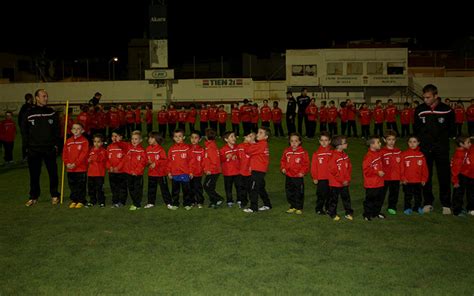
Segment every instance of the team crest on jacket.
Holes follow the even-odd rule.
[[[181,158],[183,159],[187,158],[187,154],[185,153],[181,153]]]
[[[400,157],[397,157],[396,160],[397,163],[400,163],[401,160]]]
[[[422,160],[418,160],[417,163],[420,167],[423,163]]]
[[[51,126],[53,123],[53,119],[48,119],[48,122]]]
[[[439,117],[438,120],[439,123],[444,123],[445,120],[444,117]]]
[[[301,161],[301,159],[300,158],[296,158],[295,161],[295,163],[299,164]]]
[[[80,146],[79,144],[77,147],[78,150],[81,150],[82,148],[81,144]]]

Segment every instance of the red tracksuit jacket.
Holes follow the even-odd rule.
[[[187,115],[187,122],[190,123],[195,123],[196,119],[197,111],[195,109],[191,109],[191,111],[190,109]]]
[[[155,177],[163,177],[168,175],[168,161],[167,157],[166,152],[162,146],[158,144],[153,145],[149,145],[146,149],[147,158],[149,166],[148,171],[148,176]],[[151,166],[152,164],[156,165],[152,168]]]
[[[286,173],[285,175],[289,177],[296,178],[304,177],[309,170],[309,157],[308,152],[300,146],[295,149],[294,151],[292,147],[289,147],[283,152],[280,163],[280,170],[286,169]],[[299,175],[302,174],[302,176]]]
[[[217,116],[218,108],[212,107],[210,108],[209,109],[209,121],[216,121],[218,120]]]
[[[347,120],[348,120],[352,121],[356,119],[356,114],[357,112],[354,104],[350,105],[349,105],[345,108],[347,108]]]
[[[147,109],[149,110],[146,110],[145,118],[146,124],[152,124],[153,120],[152,110],[151,109]]]
[[[384,178],[378,175],[379,172],[383,172],[382,157],[382,153],[379,151],[373,151],[369,149],[363,160],[362,169],[363,167],[364,184],[364,188],[377,188],[384,187]]]
[[[107,160],[106,167],[109,171],[112,168],[117,169],[116,173],[123,173],[124,171],[124,162],[125,156],[128,150],[128,144],[124,142],[114,142],[116,143],[111,143],[107,148],[108,156]]]
[[[396,116],[398,112],[396,106],[389,106],[385,108],[385,116],[386,122],[395,122],[396,120]]]
[[[14,142],[16,134],[16,126],[13,120],[10,119],[6,119],[1,122],[0,123],[1,128],[0,133],[2,135],[1,140],[5,142]]]
[[[251,122],[252,116],[252,107],[249,105],[244,105],[240,107],[240,114],[242,122]]]
[[[214,140],[210,140],[205,142],[205,147],[204,168],[204,172],[210,172],[210,174],[217,174],[221,173],[220,158],[219,151],[216,144]]]
[[[178,122],[183,123],[185,123],[187,118],[187,114],[185,110],[182,110],[178,111]]]
[[[392,149],[385,147],[381,149],[383,166],[383,170],[385,174],[384,176],[384,180],[389,181],[393,181],[398,180],[399,182],[401,175],[401,150],[395,147]]]
[[[377,124],[383,123],[384,121],[384,111],[382,107],[375,107],[373,112],[374,114],[374,122]]]
[[[225,124],[227,120],[227,112],[223,110],[222,111],[218,111],[217,115],[218,117],[218,122],[221,124]]]
[[[87,175],[91,177],[103,177],[105,176],[106,168],[107,156],[107,152],[103,147],[97,148],[94,147],[90,149],[89,154],[88,160],[89,164]]]
[[[108,114],[109,120],[108,118],[109,127],[113,129],[118,128],[120,125],[120,116],[119,112],[115,111],[109,111]]]
[[[342,151],[333,150],[332,154],[329,159],[328,165],[329,175],[329,185],[332,187],[344,187],[343,182],[350,182],[351,179],[352,167],[349,157],[346,153]]]
[[[341,122],[347,122],[348,120],[348,114],[347,107],[343,107],[345,108],[340,108],[339,113],[341,120]]]
[[[370,125],[371,119],[371,111],[367,108],[363,109],[361,109],[359,110],[360,120],[360,124],[363,125]]]
[[[319,110],[319,119],[320,123],[327,123],[328,117],[328,111],[326,107],[321,107]]]
[[[262,108],[261,106],[260,113],[261,121],[264,122],[269,122],[271,120],[272,116],[272,111],[270,107],[268,106],[263,106]]]
[[[272,121],[275,123],[281,123],[282,119],[282,110],[278,107],[272,109]]]
[[[315,104],[311,104],[306,107],[305,112],[309,121],[316,121],[318,117],[318,108]]]
[[[76,121],[76,123],[80,123],[82,125],[85,132],[86,133],[88,133],[90,130],[90,121],[89,114],[86,112],[82,112],[77,116]]]
[[[231,111],[231,123],[234,124],[239,124],[240,122],[240,110],[237,108],[233,108]]]
[[[165,111],[162,110],[158,112],[157,117],[158,117],[157,120],[159,125],[167,124],[168,122],[168,113],[169,112]]]
[[[231,147],[228,143],[221,148],[219,152],[220,154],[220,159],[222,168],[222,172],[224,176],[235,176],[240,174],[240,164],[238,156],[239,151],[236,145],[235,145]]]
[[[201,109],[200,112],[200,122],[207,122],[209,119],[209,110],[207,109]]]
[[[139,176],[143,175],[146,166],[148,162],[147,154],[145,150],[141,144],[135,145],[129,144],[129,148],[127,153],[125,156],[125,173],[130,175]]]
[[[461,174],[469,178],[474,179],[474,146],[471,146],[471,147],[467,153],[466,157],[461,168]]]
[[[125,113],[126,123],[129,124],[135,123],[135,112],[132,110],[127,110]]]
[[[425,157],[418,147],[417,149],[409,149],[401,153],[401,159],[402,163],[401,168],[401,181],[409,183],[418,183],[427,182],[428,178],[428,171],[426,162]]]
[[[250,165],[251,171],[266,172],[268,171],[269,159],[269,152],[268,143],[265,139],[254,144],[247,146],[245,152],[246,154],[250,155]]]
[[[400,114],[400,120],[402,125],[409,125],[411,121],[411,110],[408,108],[406,108],[402,110]]]
[[[337,119],[338,115],[338,112],[336,107],[330,107],[327,109],[327,113],[328,119],[327,118],[328,123],[335,123]]]
[[[168,123],[174,124],[175,123],[178,121],[178,111],[175,109],[169,109],[168,112]]]
[[[455,123],[460,124],[462,124],[464,121],[465,116],[465,112],[463,108],[456,108],[458,107],[454,108],[455,116]]]
[[[170,147],[168,151],[168,172],[173,176],[185,174],[190,174],[192,173],[190,164],[192,156],[191,153],[191,149],[189,145],[182,143],[176,144],[176,143]]]
[[[239,171],[241,176],[249,176],[251,175],[250,162],[250,155],[249,155],[244,151],[251,145],[248,143],[242,143],[237,146],[238,149],[239,161],[240,166]]]
[[[473,122],[474,120],[474,105],[471,105],[467,108],[466,113],[466,117],[468,122]]]
[[[141,111],[138,107],[137,110],[136,108],[134,112],[135,114],[135,123],[141,123]]]
[[[451,181],[453,185],[458,185],[459,183],[459,174],[461,173],[461,169],[463,165],[466,160],[468,152],[469,151],[463,148],[459,147],[455,150],[455,152],[451,160]]]
[[[259,112],[258,107],[256,107],[252,106],[251,109],[251,122],[254,123],[258,123],[259,119]]]
[[[314,152],[312,156],[311,167],[311,175],[313,180],[328,180],[329,178],[328,164],[331,154],[332,156],[332,151],[330,147],[331,146],[325,147],[320,146],[317,151]]]
[[[65,164],[66,165],[71,163],[75,163],[75,168],[71,169],[67,169],[68,172],[87,172],[88,165],[89,145],[88,140],[82,135],[76,138],[74,136],[66,140],[66,142],[64,146],[63,151],[62,157]]]
[[[197,177],[201,177],[203,175],[204,167],[203,162],[205,154],[204,150],[200,145],[196,144],[197,145],[190,145],[191,149],[191,159],[190,163],[193,176]]]

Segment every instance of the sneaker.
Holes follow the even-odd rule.
[[[79,202],[79,203],[76,204],[75,207],[77,209],[83,208],[84,206],[84,204]]]
[[[374,217],[377,217],[375,218],[381,219],[385,219],[386,217],[384,214],[380,213]]]
[[[37,202],[37,200],[33,199],[29,199],[25,204],[26,207],[29,207],[35,205]]]
[[[353,221],[353,216],[351,214],[347,214],[343,217],[345,217],[345,219],[352,221]]]
[[[184,208],[188,211],[192,209],[194,207],[190,206],[185,206]]]
[[[411,215],[413,211],[411,210],[413,209],[409,208],[405,210],[404,209],[404,214],[407,215]],[[424,209],[423,207],[423,211],[425,212]]]
[[[237,201],[238,207],[241,208],[242,208],[242,202],[241,201]]]
[[[327,213],[323,210],[316,210],[316,214],[319,215],[326,215]]]
[[[221,205],[223,202],[224,201],[220,200],[216,202],[216,205],[217,207]]]
[[[459,213],[454,215],[454,216],[461,217],[467,217],[467,216],[465,212],[461,212]]]
[[[52,197],[51,201],[52,205],[58,205],[60,203],[60,199],[57,197]]]
[[[424,213],[424,209],[420,207],[419,207],[417,211],[418,211],[419,215],[423,215]]]
[[[140,209],[140,207],[136,207],[135,205],[131,205],[129,208],[130,211],[135,211]]]
[[[85,207],[88,208],[90,208],[94,206],[95,205],[89,202],[87,203],[86,203]]]
[[[98,206],[100,206],[100,208],[105,208],[105,204],[102,203]]]
[[[258,209],[260,211],[266,211],[272,209],[268,206],[263,206]]]
[[[150,203],[144,206],[145,209],[153,208],[155,205]]]
[[[451,215],[452,213],[451,209],[448,207],[443,207],[442,210],[442,214],[445,215]]]
[[[229,208],[232,208],[234,203],[232,202],[228,202],[227,205]]]
[[[119,208],[123,206],[121,203],[116,203],[112,205],[111,208]]]
[[[341,218],[337,215],[331,218],[333,219],[331,220],[335,221],[339,221],[340,219]]]
[[[251,208],[247,208],[243,210],[243,212],[248,213],[254,213],[254,212]]]
[[[286,213],[291,214],[296,212],[296,209],[295,208],[291,208],[287,210]]]
[[[73,202],[69,205],[69,209],[70,207],[71,209],[76,207],[77,203]]]
[[[295,211],[295,214],[300,215],[304,214],[303,213],[301,209],[300,211],[299,209]]]
[[[424,213],[428,213],[433,211],[434,209],[432,205],[425,205],[423,208]]]
[[[170,205],[168,207],[169,210],[174,210],[172,211],[177,210],[178,210],[178,206]]]
[[[201,204],[197,204],[197,208],[202,209],[203,207],[203,205]]]
[[[367,216],[364,216],[364,220],[367,221],[372,221],[372,218]]]
[[[468,212],[469,215],[474,216],[474,210],[472,210]]]
[[[387,212],[391,215],[396,215],[397,213],[395,209],[388,209]]]

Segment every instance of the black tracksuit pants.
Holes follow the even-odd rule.
[[[86,172],[68,172],[67,174],[69,189],[70,187],[70,198],[72,202],[77,203],[81,203],[86,204],[86,189],[87,177]]]
[[[254,211],[258,211],[258,199],[259,195],[262,200],[264,205],[269,207],[272,208],[272,205],[267,192],[265,188],[265,177],[266,173],[257,171],[252,171],[251,174],[251,184],[250,199],[251,203],[250,208]]]
[[[101,204],[105,204],[105,197],[103,189],[104,181],[104,177],[102,176],[88,176],[87,180],[88,192],[90,203],[94,205],[98,203]]]
[[[363,204],[364,208],[364,212],[363,215],[364,217],[368,217],[370,218],[378,216],[380,214],[383,203],[384,197],[384,187],[380,187],[376,188],[366,188],[366,194],[365,199]]]
[[[353,211],[351,207],[351,202],[349,190],[349,186],[346,186],[342,187],[330,187],[330,192],[331,190],[330,196],[328,214],[331,218],[335,217],[337,214],[337,205],[339,197],[340,195],[345,211],[346,215],[352,215]]]
[[[304,205],[304,179],[301,177],[290,177],[286,176],[285,188],[287,200],[290,205],[290,208],[293,208],[298,210],[302,210]]]
[[[115,204],[121,203],[121,204],[125,205],[127,200],[127,177],[125,173],[109,173],[109,181],[112,194],[112,203]]]
[[[154,206],[156,202],[157,188],[159,185],[164,204],[167,205],[172,203],[171,197],[168,186],[168,176],[148,176],[148,204],[153,204]]]
[[[388,192],[389,193],[388,200],[388,209],[392,209],[396,210],[398,201],[400,185],[400,181],[398,180],[391,180],[389,181],[385,181],[384,183],[384,187],[383,198],[384,200],[387,193]]]

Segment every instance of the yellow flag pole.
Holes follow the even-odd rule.
[[[69,100],[67,100],[66,103],[65,121],[64,124],[64,142],[63,144],[65,145],[67,139],[68,125],[68,119],[69,113],[68,115],[69,107]],[[64,187],[64,183],[65,165],[63,160],[62,162],[62,169],[61,182],[61,186],[60,203],[63,204]]]

